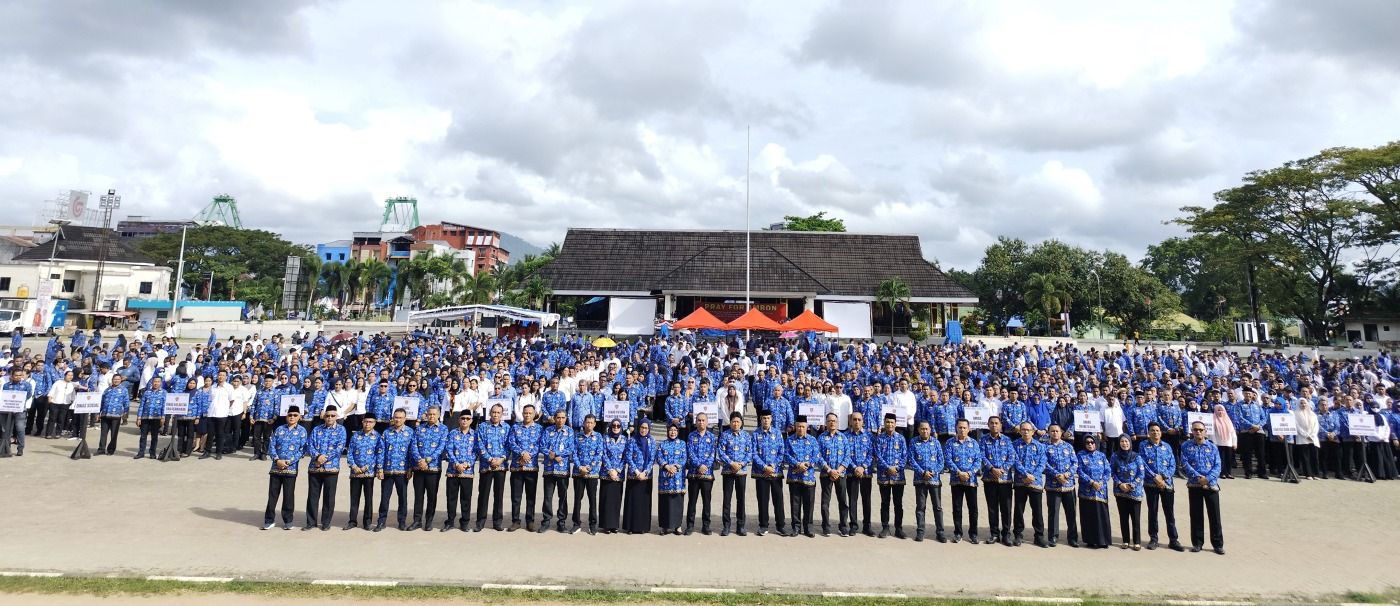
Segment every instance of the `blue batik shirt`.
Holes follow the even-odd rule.
[[[983,449],[976,441],[969,437],[960,442],[956,436],[948,439],[945,445],[945,461],[950,473],[950,483],[954,485],[976,487],[978,483],[978,478],[982,471],[984,458]],[[959,473],[967,473],[968,477],[965,481],[959,477]]]
[[[573,462],[573,475],[577,477],[592,478],[599,478],[604,456],[604,439],[597,431],[591,433],[577,432],[574,443]]]
[[[1142,500],[1144,493],[1144,480],[1145,470],[1143,457],[1129,451],[1115,453],[1110,462],[1113,480],[1113,492],[1115,496],[1138,500]],[[1124,490],[1123,485],[1128,485],[1128,489]]]
[[[574,452],[574,431],[567,426],[557,427],[551,425],[541,431],[541,436],[538,442],[540,460],[543,461],[544,473],[550,476],[568,476],[571,472],[572,459]],[[560,460],[554,461],[555,455]]]
[[[686,444],[681,440],[677,438],[664,440],[656,448],[656,457],[657,463],[661,468],[658,475],[658,492],[662,494],[671,494],[684,493],[686,488],[686,476],[685,472],[686,460]],[[668,465],[673,465],[677,467],[677,472],[671,473],[664,468]]]
[[[981,437],[980,444],[983,451],[983,480],[990,483],[1004,484],[1012,482],[1012,469],[1015,459],[1014,449],[1010,439],[1005,434],[998,434],[994,437],[989,433]],[[994,468],[1000,471],[1000,477],[993,477],[992,472]]]
[[[354,432],[348,440],[346,452],[346,464],[351,467],[350,472],[351,477],[364,478],[373,477],[379,469],[381,457],[379,432],[372,430]]]
[[[785,452],[784,461],[788,471],[787,476],[788,482],[809,485],[815,485],[817,477],[817,473],[823,464],[817,439],[810,435],[799,437],[795,434],[788,438]],[[802,463],[806,463],[806,469],[800,472],[797,466]]]
[[[413,468],[417,470],[419,462],[425,462],[427,466],[427,471],[434,472],[440,470],[440,465],[446,445],[448,430],[446,426],[440,423],[434,424],[420,423],[414,430],[409,455]]]
[[[276,475],[297,475],[300,461],[306,451],[308,436],[306,429],[301,426],[284,425],[279,427],[274,431],[269,444],[268,452],[272,461],[270,473]],[[276,464],[278,460],[286,461],[288,466],[284,469],[278,469]]]
[[[839,432],[824,432],[816,437],[820,448],[823,465],[822,471],[824,475],[840,470],[837,477],[844,477],[851,467],[851,441],[847,434]]]
[[[497,458],[502,460],[501,466],[498,470],[504,470],[509,464],[510,454],[508,444],[510,432],[510,427],[504,423],[492,424],[488,422],[480,426],[475,432],[477,439],[477,448],[482,472],[492,471],[490,459]]]
[[[617,481],[625,480],[626,468],[626,456],[628,445],[630,441],[626,435],[619,433],[616,437],[610,436],[604,437],[601,444],[602,450],[601,454],[602,458],[600,465],[600,477],[607,477],[609,471],[615,472]]]
[[[448,464],[446,471],[447,477],[466,478],[473,477],[478,454],[476,431],[469,429],[465,431],[455,429],[448,432],[447,441],[442,455]],[[457,465],[465,465],[463,471],[458,471]]]
[[[1057,443],[1051,443],[1046,446],[1045,461],[1045,488],[1050,491],[1059,492],[1067,492],[1075,490],[1077,477],[1077,457],[1072,444],[1063,440]],[[1057,476],[1063,475],[1064,479],[1060,480]]]
[[[533,471],[537,469],[540,447],[540,443],[543,432],[542,426],[537,423],[519,423],[512,428],[508,438],[507,445],[510,452],[510,471]]]
[[[785,446],[782,434],[774,425],[768,431],[758,430],[752,431],[753,441],[753,467],[752,474],[757,477],[774,478],[781,478],[783,474],[783,460],[785,453]],[[773,468],[771,473],[765,470],[766,466]]]
[[[1206,489],[1219,491],[1218,481],[1221,470],[1221,462],[1218,449],[1209,439],[1200,444],[1191,441],[1183,444],[1180,449],[1180,457],[1181,469],[1185,476],[1190,487],[1201,487],[1199,479],[1203,477],[1207,480]]]
[[[1144,441],[1138,446],[1144,467],[1144,481],[1146,486],[1156,488],[1155,476],[1161,476],[1165,485],[1162,490],[1170,491],[1174,490],[1173,481],[1177,465],[1175,453],[1167,442],[1162,441],[1155,445],[1148,441]]]
[[[1015,486],[1039,491],[1044,489],[1044,477],[1047,461],[1047,445],[1037,440],[1027,442],[1023,439],[1014,441],[1014,460],[1012,471]]]
[[[410,466],[409,453],[413,439],[413,430],[404,426],[397,429],[391,427],[383,432],[380,437],[380,448],[381,458],[378,470],[387,475],[404,475]]]
[[[913,473],[913,480],[915,484],[926,484],[936,486],[941,485],[941,475],[945,469],[943,447],[933,435],[926,439],[915,436],[909,440],[909,465]],[[926,474],[931,472],[932,476],[925,478]]]
[[[162,390],[148,389],[142,393],[138,409],[138,418],[143,419],[157,419],[163,417],[166,397],[166,392]]]
[[[345,427],[337,423],[335,426],[321,425],[312,429],[309,441],[307,445],[307,453],[311,460],[308,471],[315,472],[338,473],[342,451],[346,446],[347,437]],[[318,466],[315,462],[316,458],[324,455],[327,459],[324,464]]]
[[[902,435],[895,433],[888,434],[881,432],[874,437],[873,444],[873,456],[877,482],[882,485],[889,484],[903,484],[905,479],[904,472],[907,456],[907,443]]]
[[[691,433],[687,440],[687,463],[686,472],[691,478],[706,479],[713,479],[719,438],[711,431],[697,431]]]
[[[753,456],[753,439],[748,431],[741,429],[737,431],[725,428],[721,435],[715,456],[724,475],[746,475],[749,471]],[[741,466],[739,471],[733,471],[731,463],[739,462]]]
[[[1101,502],[1107,502],[1109,485],[1111,481],[1111,466],[1103,453],[1097,450],[1093,452],[1083,451],[1078,454],[1078,493],[1079,497]],[[1096,490],[1090,482],[1098,482],[1099,486]]]
[[[123,385],[105,388],[101,398],[101,412],[102,416],[111,417],[120,416],[124,414],[128,411],[130,402],[128,389]]]
[[[875,472],[872,468],[873,460],[873,440],[872,433],[864,430],[859,432],[849,429],[846,433],[850,443],[850,473],[855,474],[855,468],[864,468],[865,477],[873,476]]]

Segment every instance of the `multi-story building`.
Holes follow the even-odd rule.
[[[115,231],[100,228],[69,225],[64,227],[54,236],[41,240],[0,267],[0,307],[18,308],[26,300],[43,296],[70,301],[71,308],[106,313],[123,313],[128,299],[161,299],[170,297],[173,270],[138,252],[118,237]],[[92,299],[100,265],[102,278],[97,302]]]
[[[338,263],[345,263],[353,257],[352,252],[352,240],[346,239],[316,245],[316,254],[323,264]]]
[[[501,235],[498,231],[449,222],[444,222],[437,224],[419,226],[408,232],[416,241],[432,240],[445,242],[454,249],[463,250],[472,250],[475,257],[474,273],[485,271],[508,264],[510,253],[501,246]]]
[[[119,236],[124,239],[142,239],[165,233],[178,233],[184,227],[194,227],[198,224],[192,220],[157,220],[138,215],[132,215],[118,222],[116,230]]]

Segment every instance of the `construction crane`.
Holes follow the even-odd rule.
[[[379,231],[384,232],[405,232],[413,229],[421,225],[419,218],[416,198],[403,197],[385,199],[385,208]]]
[[[202,224],[211,225],[221,225],[241,229],[241,223],[235,198],[226,194],[222,194],[214,198],[211,203],[198,213],[194,219]]]

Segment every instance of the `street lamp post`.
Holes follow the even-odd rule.
[[[170,316],[171,328],[171,333],[174,338],[178,339],[179,335],[179,305],[184,264],[185,246],[188,225],[183,225],[181,231],[181,240],[176,280],[174,284],[174,290],[172,298],[172,304]]]
[[[1102,338],[1103,332],[1102,321],[1103,323],[1102,314],[1103,310],[1102,301],[1102,293],[1101,280],[1099,275],[1095,269],[1091,269],[1090,274],[1094,277],[1096,281],[1098,297],[1097,314],[1099,317],[1095,319],[1099,324],[1099,330],[1100,338]]]
[[[120,207],[121,196],[117,194],[115,189],[109,189],[107,194],[100,197],[99,207],[103,213],[103,230],[99,247],[99,256],[96,277],[93,290],[92,311],[100,311],[101,301],[101,288],[108,249],[109,240],[107,231],[110,231],[110,223],[113,212]]]

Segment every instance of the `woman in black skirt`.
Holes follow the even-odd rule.
[[[673,421],[668,424],[667,437],[657,448],[657,463],[660,468],[659,476],[658,521],[660,528],[660,534],[679,534],[684,506],[683,502],[686,491],[686,479],[685,468],[687,455],[686,442],[679,437],[681,426],[679,421]]]
[[[1111,534],[1107,500],[1111,471],[1109,462],[1103,453],[1098,451],[1097,440],[1094,436],[1084,436],[1085,450],[1079,453],[1078,462],[1078,492],[1081,521],[1081,536],[1087,549],[1106,549],[1111,541]]]
[[[620,525],[620,516],[623,498],[623,485],[626,479],[626,456],[629,440],[622,432],[620,420],[614,419],[610,424],[603,443],[603,458],[600,473],[599,508],[600,506],[599,522],[601,531],[606,534],[616,533]]]
[[[1132,439],[1126,434],[1120,437],[1119,449],[1110,458],[1112,475],[1113,489],[1119,517],[1120,531],[1123,541],[1119,547],[1125,549],[1140,550],[1141,522],[1141,508],[1144,497],[1145,464],[1139,453],[1133,450]]]
[[[652,503],[653,469],[656,459],[656,447],[650,435],[650,420],[639,419],[627,449],[626,456],[628,466],[623,516],[623,530],[631,534],[644,534],[650,532]]]

